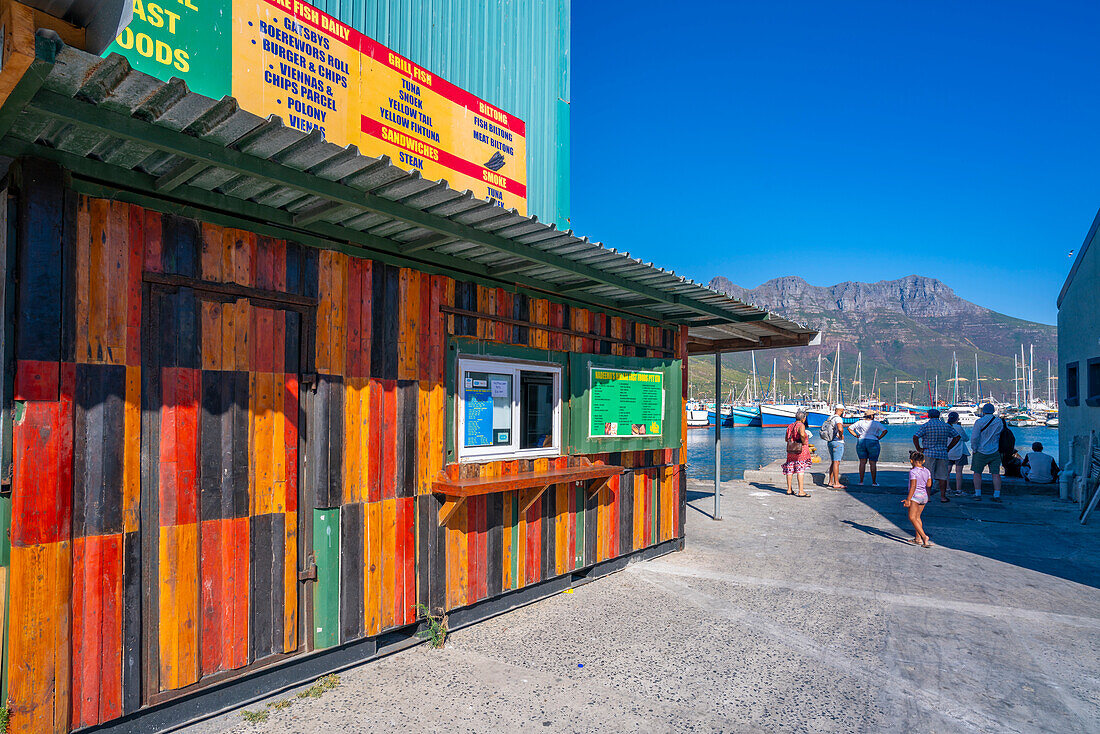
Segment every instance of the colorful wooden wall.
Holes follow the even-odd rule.
[[[631,468],[591,498],[576,485],[555,486],[521,516],[517,492],[475,498],[442,528],[431,481],[439,475],[496,476],[582,461],[582,457],[447,466],[446,349],[451,336],[548,349],[634,356],[683,355],[680,332],[331,251],[321,251],[115,201],[88,198],[65,189],[62,170],[36,161],[17,176],[18,284],[13,488],[6,670],[13,731],[64,731],[103,722],[287,656],[376,634],[416,622],[418,602],[434,610],[454,609],[683,535],[683,449],[583,456]],[[300,581],[312,560],[318,564],[317,582]]]

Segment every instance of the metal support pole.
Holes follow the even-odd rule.
[[[714,511],[713,516],[715,520],[721,520],[720,498],[721,446],[721,427],[723,416],[721,409],[721,353],[717,351],[715,369],[715,407],[716,417],[715,421],[714,460]]]

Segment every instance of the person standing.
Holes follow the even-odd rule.
[[[932,408],[928,412],[928,419],[916,432],[913,437],[913,443],[917,451],[922,452],[926,460],[925,466],[929,471],[932,478],[938,481],[940,486],[941,502],[950,502],[947,497],[948,459],[949,451],[961,440],[954,430],[941,420],[939,409]]]
[[[862,419],[848,429],[851,434],[857,438],[856,450],[859,461],[860,486],[864,484],[866,465],[870,463],[872,486],[878,488],[877,477],[877,462],[881,452],[880,439],[886,435],[888,431],[882,424],[875,420],[875,412],[867,411]]]
[[[908,495],[902,504],[908,510],[909,518],[914,528],[915,537],[909,543],[927,548],[932,545],[930,539],[925,532],[921,516],[924,508],[929,499],[928,491],[931,487],[932,480],[929,470],[924,466],[926,457],[919,451],[910,451],[911,469],[909,473]]]
[[[792,476],[797,476],[798,491],[796,497],[809,497],[804,488],[804,473],[811,467],[811,455],[809,435],[807,429],[807,412],[803,409],[799,409],[796,413],[794,422],[788,428],[786,432],[787,452],[787,460],[781,467],[787,483],[787,495],[795,494],[792,487]]]
[[[1060,470],[1054,458],[1043,451],[1043,446],[1041,442],[1033,442],[1031,451],[1024,458],[1021,469],[1024,479],[1031,483],[1049,484],[1054,482],[1057,478]]]
[[[831,463],[826,485],[831,489],[838,490],[843,489],[840,479],[840,467],[845,448],[844,437],[843,418],[844,406],[837,403],[834,407],[834,414],[825,420],[819,432],[819,437],[827,442]]]
[[[967,465],[970,453],[968,445],[969,436],[961,425],[959,414],[953,410],[948,416],[947,424],[956,432],[960,439],[959,443],[949,450],[948,457],[948,481],[950,485],[950,473],[953,468],[956,476],[954,495],[963,496],[964,492],[962,488],[963,476],[963,470]]]
[[[1000,473],[1001,465],[1000,442],[1001,434],[1007,427],[1006,420],[994,416],[995,410],[993,404],[987,403],[982,408],[983,415],[974,425],[971,432],[971,444],[973,456],[971,465],[975,500],[981,500],[983,471],[988,468],[990,473],[994,491],[993,502],[1000,502],[1001,482]]]

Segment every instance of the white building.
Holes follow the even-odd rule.
[[[1100,212],[1098,212],[1076,258],[1058,298],[1058,353],[1060,382],[1059,451],[1062,465],[1081,471],[1081,455],[1086,450],[1090,431],[1100,431],[1100,240]]]

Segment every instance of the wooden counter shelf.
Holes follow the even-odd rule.
[[[432,492],[446,497],[439,511],[439,523],[445,526],[455,511],[465,503],[466,498],[488,494],[520,490],[520,514],[524,512],[539,499],[548,488],[553,485],[595,480],[587,489],[587,494],[591,495],[604,487],[613,477],[623,473],[625,467],[610,465],[595,465],[587,463],[578,466],[517,474],[492,478],[480,477],[453,480],[442,476],[433,482]]]

